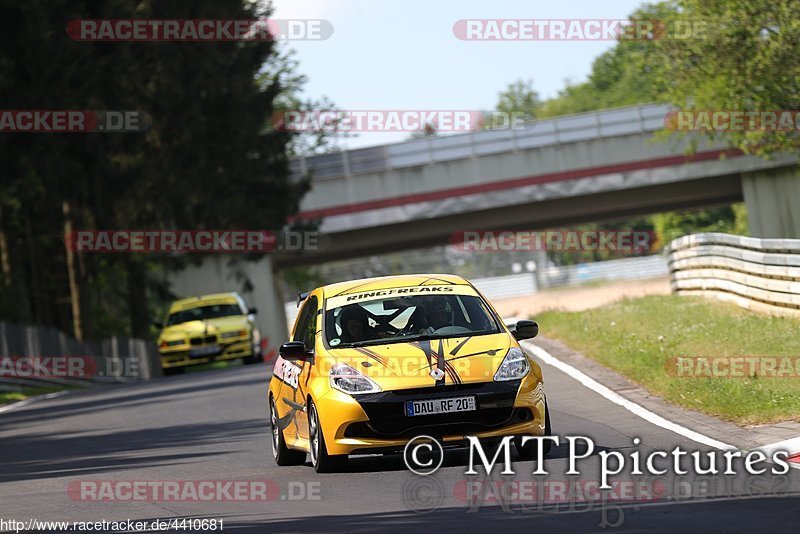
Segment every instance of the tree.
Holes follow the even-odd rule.
[[[667,102],[666,87],[672,68],[655,56],[660,39],[643,37],[635,39],[620,39],[613,48],[597,57],[593,63],[591,72],[586,82],[576,84],[568,82],[558,96],[543,103],[539,116],[543,118],[646,103]],[[629,17],[632,22],[643,20],[650,21],[662,21],[674,17],[674,7],[663,3],[652,5],[647,5],[638,9]]]
[[[533,80],[524,80],[520,79],[515,82],[508,85],[506,89],[499,94],[498,102],[495,110],[510,115],[514,113],[521,113],[526,120],[532,120],[536,118],[541,105],[541,101],[538,93],[533,89]]]
[[[279,228],[296,210],[309,183],[289,180],[288,146],[294,135],[267,128],[277,100],[287,89],[277,80],[262,82],[256,78],[274,65],[275,43],[270,41],[204,43],[74,42],[65,33],[66,22],[75,18],[178,18],[251,19],[268,16],[270,8],[245,0],[108,0],[58,1],[32,0],[19,3],[3,2],[0,20],[6,38],[0,50],[0,94],[7,109],[98,109],[147,111],[153,124],[144,134],[4,134],[0,139],[0,156],[6,163],[0,187],[0,221],[10,282],[0,289],[0,318],[71,328],[71,303],[65,256],[63,203],[69,203],[74,229],[148,229]],[[87,337],[123,333],[146,337],[154,299],[167,296],[161,274],[192,259],[129,253],[78,255],[76,269]]]
[[[694,39],[663,39],[657,42],[653,59],[670,67],[666,77],[666,97],[678,107],[705,110],[750,110],[755,111],[800,110],[800,23],[797,0],[673,0],[666,5],[672,7],[670,21],[691,25],[699,31]],[[723,134],[730,143],[748,153],[767,155],[784,150],[797,151],[797,132],[751,130]]]
[[[736,0],[675,0],[641,7],[630,16],[631,21],[643,20],[661,22],[653,34],[640,39],[622,39],[610,50],[596,58],[587,81],[576,84],[568,83],[556,98],[545,101],[539,108],[538,118],[543,118],[645,103],[671,103],[683,108],[690,102],[696,109],[798,109],[800,94],[800,53],[800,26],[789,7],[797,1],[783,0],[774,3],[762,0],[745,4]],[[634,219],[617,223],[626,228],[654,228],[660,245],[664,245],[672,236],[699,231],[714,231],[747,234],[746,210],[741,203],[733,206],[660,214],[643,219]],[[750,152],[766,154],[782,149],[796,148],[797,137],[789,133],[763,132],[732,133],[727,138],[732,144]],[[705,38],[698,33],[691,34],[691,38],[677,38],[677,28],[690,28],[696,33],[706,27]],[[584,259],[562,254],[554,260],[564,263]],[[583,229],[600,229],[601,225],[594,223]]]

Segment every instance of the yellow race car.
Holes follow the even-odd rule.
[[[537,451],[534,439],[521,446],[521,436],[551,435],[550,422],[540,366],[520,349],[517,341],[538,335],[538,325],[532,321],[519,321],[510,331],[484,297],[465,279],[451,275],[409,275],[367,279],[329,285],[300,296],[301,309],[293,327],[291,341],[281,345],[268,392],[274,458],[278,465],[303,464],[309,452],[313,468],[320,472],[342,469],[350,455],[400,452],[415,435],[432,436],[446,447],[464,446],[467,434],[490,440],[512,435],[521,458],[535,458]]]
[[[162,330],[157,341],[164,371],[168,374],[184,370],[187,366],[198,365],[221,360],[244,359],[245,363],[256,363],[261,361],[261,336],[254,320],[255,309],[247,307],[241,296],[234,292],[204,295],[177,300],[171,305],[165,323],[153,323]]]

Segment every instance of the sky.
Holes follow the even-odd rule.
[[[275,19],[325,19],[333,25],[333,35],[326,40],[286,41],[285,45],[294,50],[300,72],[309,78],[303,97],[316,99],[326,96],[339,108],[345,110],[490,110],[495,108],[499,92],[518,79],[531,80],[542,98],[554,97],[567,81],[580,82],[586,79],[597,56],[614,46],[614,41],[464,41],[454,37],[453,26],[458,19],[624,19],[642,4],[642,0],[564,0],[558,1],[526,0],[273,0]],[[341,148],[353,148],[402,141],[410,136],[405,132],[371,132],[338,141]]]

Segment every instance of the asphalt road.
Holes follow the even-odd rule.
[[[588,488],[598,480],[599,450],[631,453],[638,448],[644,458],[653,449],[668,451],[677,446],[689,451],[710,449],[639,418],[584,387],[552,367],[543,367],[555,434],[592,437],[596,445],[595,454],[580,463],[580,476],[567,476],[567,447],[555,447],[545,463],[549,476],[532,476],[536,462],[515,462],[516,476],[494,477],[522,493],[511,492],[511,502],[498,503],[498,493],[480,476],[466,477],[467,455],[459,452],[449,453],[442,468],[434,475],[422,478],[409,472],[400,456],[352,458],[349,472],[319,475],[309,466],[277,467],[271,456],[265,395],[269,374],[264,366],[248,366],[167,378],[148,383],[100,388],[36,402],[0,415],[0,520],[107,521],[195,518],[223,519],[223,532],[359,532],[426,528],[444,532],[485,529],[515,531],[653,531],[796,532],[800,526],[800,469],[783,476],[632,476],[629,460],[614,492],[600,500]],[[150,502],[138,500],[83,500],[74,487],[82,481],[268,481],[269,500]],[[476,479],[482,489],[467,497],[466,487],[476,488]],[[644,493],[626,493],[635,483]],[[529,490],[533,484],[540,490],[535,496]],[[642,440],[638,447],[633,444],[634,436]]]

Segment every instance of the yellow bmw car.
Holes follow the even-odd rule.
[[[261,360],[260,333],[254,321],[255,309],[247,307],[242,297],[235,292],[196,296],[176,301],[170,306],[165,323],[154,323],[162,330],[157,340],[163,368],[167,374],[182,371],[188,366],[197,365],[223,360],[243,359],[247,363],[257,363]]]
[[[530,441],[522,448],[520,437],[550,435],[551,429],[540,366],[520,349],[517,341],[538,335],[538,325],[532,321],[520,321],[509,330],[485,298],[465,279],[451,275],[405,275],[359,280],[320,287],[299,297],[302,307],[296,319],[290,341],[281,346],[269,386],[268,399],[272,431],[273,456],[278,465],[304,464],[308,453],[317,472],[342,470],[350,455],[400,452],[415,435],[433,436],[446,447],[465,446],[467,434],[488,440],[512,436],[522,458],[535,458],[536,444]]]

